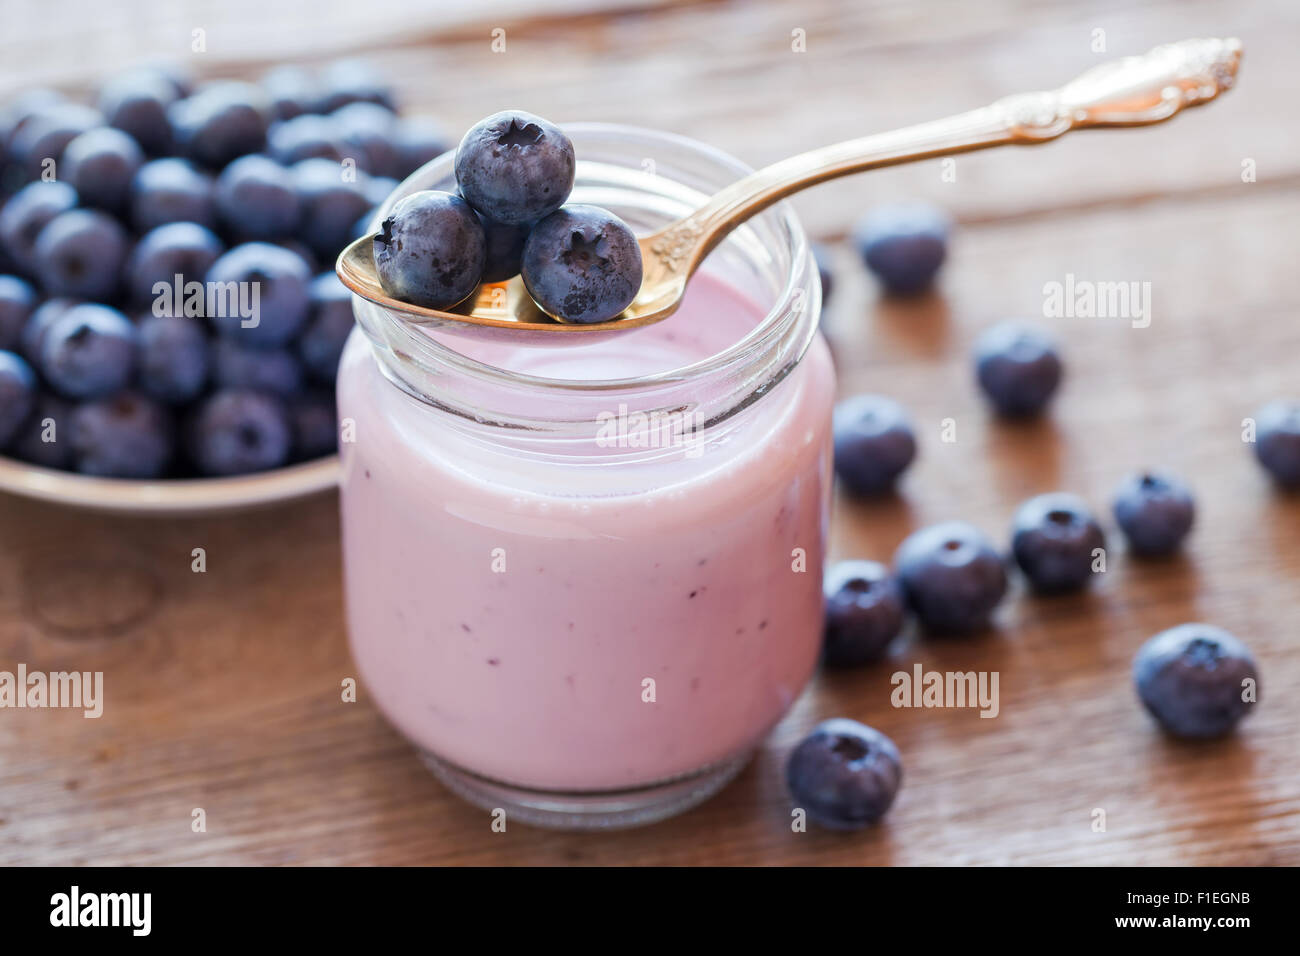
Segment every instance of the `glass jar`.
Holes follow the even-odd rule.
[[[755,218],[718,246],[693,280],[682,311],[659,325],[581,345],[529,346],[433,333],[363,300],[339,372],[344,560],[350,644],[364,686],[386,717],[419,747],[435,774],[463,797],[527,822],[564,827],[631,825],[661,818],[706,799],[735,775],[808,682],[819,653],[822,625],[822,571],[831,481],[830,420],[835,376],[819,331],[820,286],[802,229],[783,204]],[[696,208],[707,196],[749,171],[743,164],[701,143],[657,132],[598,124],[568,125],[579,159],[572,201],[604,205],[643,234]],[[455,189],[451,154],[429,163],[399,187],[378,215],[416,189]]]

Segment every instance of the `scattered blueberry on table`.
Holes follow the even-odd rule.
[[[936,634],[959,634],[977,632],[989,627],[993,612],[1007,592],[1008,580],[1003,557],[988,537],[976,527],[961,521],[948,521],[918,530],[903,541],[895,555],[894,566],[910,606],[926,630]]]
[[[900,583],[883,563],[864,560],[846,560],[830,566],[824,576],[825,620],[823,658],[828,665],[839,667],[857,666],[879,660],[903,628],[906,614],[906,600]]]
[[[1100,525],[1086,504],[1077,496],[1060,492],[1040,495],[1026,501],[1017,510],[1013,523],[1012,554],[1032,586],[1041,593],[1061,593],[1079,590],[1089,584],[1095,572],[1094,567],[1099,549],[1104,551],[1105,537]]]
[[[1114,515],[1133,553],[1144,556],[1163,556],[1177,551],[1192,528],[1195,518],[1195,500],[1189,487],[1179,477],[1166,473],[1146,471],[1128,476],[1120,485],[1115,495],[1113,506]]]
[[[1140,700],[1165,731],[1175,736],[1191,738],[1217,737],[1228,733],[1258,702],[1258,675],[1254,657],[1242,641],[1224,629],[1201,623],[1188,623],[1161,632],[1142,645],[1134,659],[1133,674]]]
[[[854,229],[853,240],[865,264],[889,295],[910,296],[924,292],[931,287],[946,257],[951,220],[945,211],[931,204],[918,201],[887,203],[870,211]]]
[[[1300,489],[1300,401],[1277,400],[1269,403],[1255,413],[1256,428],[1255,453],[1259,462],[1280,486],[1287,489]]]
[[[859,395],[841,401],[835,406],[832,423],[835,472],[848,491],[859,496],[879,495],[890,491],[916,456],[916,439],[910,419],[905,410],[898,402],[883,396],[873,395]]]
[[[858,829],[878,821],[889,810],[897,795],[902,780],[902,765],[898,749],[892,740],[873,728],[847,718],[835,718],[823,722],[791,752],[786,765],[786,783],[795,805],[805,810],[810,819],[828,828],[842,830]]]
[[[1063,365],[1053,338],[1038,328],[1018,322],[1005,322],[990,327],[976,339],[975,356],[977,380],[986,397],[999,414],[1008,418],[1028,418],[1040,414],[1057,390],[1063,375]]]

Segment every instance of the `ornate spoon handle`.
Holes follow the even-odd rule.
[[[1147,53],[1101,64],[1054,91],[1014,94],[983,108],[931,122],[827,146],[785,159],[755,172],[717,193],[702,207],[670,228],[651,246],[665,271],[691,273],[713,246],[735,226],[792,193],[829,179],[876,168],[1004,145],[1033,145],[1053,140],[1076,128],[1143,126],[1163,122],[1186,108],[1206,103],[1233,85],[1241,56],[1241,43],[1235,39],[1191,39],[1156,47]]]

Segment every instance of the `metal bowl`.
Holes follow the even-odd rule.
[[[35,499],[106,512],[145,515],[194,515],[249,508],[286,501],[335,487],[338,479],[339,461],[337,455],[260,473],[232,477],[146,481],[99,478],[43,468],[0,456],[0,491]]]

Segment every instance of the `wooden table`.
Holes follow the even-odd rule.
[[[339,682],[352,675],[341,610],[337,505],[333,493],[267,511],[192,520],[131,520],[0,498],[0,668],[103,670],[108,704],[99,721],[64,711],[0,711],[0,863],[627,864],[1300,863],[1300,499],[1274,493],[1240,438],[1240,421],[1268,398],[1300,392],[1295,252],[1300,246],[1300,158],[1296,134],[1300,18],[1287,0],[1108,2],[782,2],[621,4],[622,14],[586,15],[570,0],[565,14],[524,19],[462,3],[403,22],[397,3],[376,3],[380,22],[362,28],[343,5],[199,5],[191,18],[158,1],[128,29],[100,23],[103,7],[77,1],[43,6],[39,20],[0,39],[0,80],[7,89],[44,79],[80,86],[127,58],[186,51],[192,25],[206,26],[209,50],[193,63],[207,74],[246,75],[285,58],[316,60],[356,47],[391,69],[413,111],[433,111],[455,128],[509,104],[554,117],[625,121],[697,135],[758,165],[800,148],[976,106],[1006,92],[1054,85],[1103,57],[1090,48],[1100,28],[1110,57],[1186,36],[1239,34],[1247,50],[1241,86],[1222,102],[1154,130],[1080,135],[1056,146],[961,157],[952,183],[934,162],[828,184],[796,201],[812,233],[837,240],[870,204],[903,193],[941,201],[961,222],[940,295],[910,306],[880,303],[844,244],[829,318],[844,393],[877,390],[905,401],[919,421],[921,453],[898,498],[874,505],[836,501],[832,555],[886,557],[913,527],[962,516],[1003,537],[1016,503],[1041,490],[1072,489],[1103,509],[1122,474],[1151,464],[1176,469],[1196,486],[1202,515],[1185,557],[1143,564],[1113,548],[1109,570],[1090,594],[1046,601],[1013,591],[994,636],[970,642],[909,642],[887,664],[817,679],[742,776],[711,802],[673,821],[619,834],[557,834],[511,825],[504,835],[436,783],[367,701],[340,703]],[[976,331],[1002,316],[1041,315],[1044,284],[1065,277],[1151,282],[1154,319],[1142,330],[1123,320],[1055,320],[1070,371],[1050,419],[1014,428],[989,420],[972,384],[967,350]],[[1233,740],[1193,747],[1164,740],[1137,704],[1128,673],[1133,650],[1151,633],[1186,620],[1209,620],[1246,638],[1261,661],[1262,705]],[[885,824],[860,834],[792,833],[781,769],[787,750],[818,719],[851,715],[891,734],[905,755],[905,786]],[[893,710],[889,675],[919,662],[928,670],[998,670],[1002,713],[989,721],[968,710]],[[491,54],[489,31],[504,26],[508,52]],[[192,548],[207,549],[207,573],[191,572]],[[940,441],[942,419],[957,420],[957,442]],[[792,30],[806,30],[807,52],[791,52]],[[206,833],[191,832],[193,809],[206,811]],[[1254,160],[1258,182],[1242,182],[1243,161]],[[1106,810],[1106,831],[1093,830],[1094,808]]]

